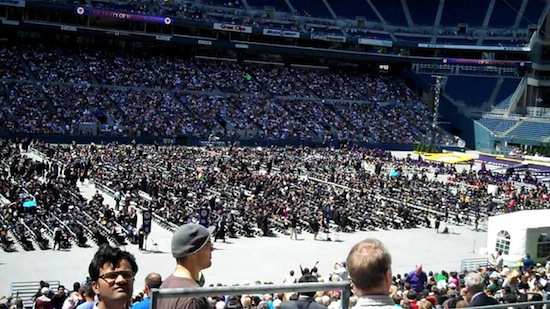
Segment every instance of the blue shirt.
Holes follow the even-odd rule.
[[[419,275],[416,271],[411,271],[407,276],[405,280],[406,280],[406,282],[410,283],[412,289],[419,293],[422,292],[427,281],[427,276],[425,272],[421,271]]]
[[[150,297],[146,297],[143,301],[136,303],[132,305],[131,309],[149,309],[150,307]]]
[[[94,301],[88,301],[90,302],[85,302],[77,306],[76,309],[93,309],[96,302]]]

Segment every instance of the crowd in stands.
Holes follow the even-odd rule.
[[[4,68],[1,92],[0,130],[16,133],[99,134],[126,136],[173,136],[191,134],[204,138],[214,134],[231,138],[247,138],[295,139],[323,141],[336,139],[380,143],[416,143],[428,140],[431,117],[427,107],[413,92],[390,77],[350,71],[277,66],[198,59],[188,60],[160,54],[133,55],[100,50],[65,50],[38,45],[34,46],[22,46],[3,50],[15,63],[10,70]],[[455,144],[457,140],[449,134],[438,134],[438,143]],[[13,80],[13,70],[25,72],[25,67],[31,68],[17,80]]]

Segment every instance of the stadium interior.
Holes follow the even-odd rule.
[[[549,175],[548,166],[536,170],[505,163],[505,173],[456,171],[452,165],[415,158],[393,159],[388,150],[404,150],[463,151],[470,149],[492,154],[519,153],[550,157],[550,2],[541,0],[351,0],[159,0],[145,1],[87,0],[0,0],[0,205],[0,248],[6,252],[51,249],[57,226],[63,230],[63,246],[137,243],[133,215],[152,210],[155,222],[169,231],[193,219],[200,207],[230,209],[229,235],[254,237],[272,232],[262,229],[261,220],[268,216],[275,233],[284,233],[288,227],[286,204],[291,203],[300,209],[307,232],[324,202],[338,205],[332,227],[344,232],[429,227],[442,216],[463,224],[481,225],[498,209],[508,212],[511,199],[518,209],[549,208],[550,197],[540,178]],[[79,193],[75,183],[87,179],[106,195],[126,194],[124,209],[137,211],[119,218],[99,195],[88,201]],[[497,202],[485,187],[496,184],[503,194]],[[20,148],[41,157],[39,162],[21,154]],[[238,146],[268,146],[254,150]],[[224,148],[190,148],[202,145]],[[313,146],[291,148],[269,146]]]

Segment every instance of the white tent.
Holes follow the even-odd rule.
[[[499,250],[503,250],[503,257],[509,266],[515,266],[524,257],[525,253],[529,253],[532,259],[538,262],[544,262],[547,256],[550,255],[550,210],[545,209],[543,210],[526,210],[490,217],[488,223],[487,246],[488,253],[491,254]]]

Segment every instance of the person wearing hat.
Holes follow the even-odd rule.
[[[201,271],[210,267],[213,248],[211,241],[211,237],[214,227],[206,228],[198,224],[186,224],[179,227],[173,235],[171,246],[172,254],[176,261],[176,269],[170,276],[165,279],[160,288],[187,288],[200,287],[199,281],[201,276]],[[158,309],[212,309],[212,307],[205,297],[178,297],[176,298],[163,298],[158,300]]]

